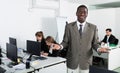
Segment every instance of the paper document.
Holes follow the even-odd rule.
[[[20,70],[25,69],[25,64],[21,63],[12,67],[15,69],[19,69]]]

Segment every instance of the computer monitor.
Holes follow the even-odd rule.
[[[35,55],[40,56],[41,48],[41,43],[39,42],[28,40],[27,41],[27,52],[31,54],[31,55]]]
[[[16,63],[17,63],[17,46],[14,45],[9,43],[6,43],[6,46],[7,50],[6,48],[7,53],[7,57],[12,61]]]
[[[9,43],[14,45],[17,46],[17,42],[15,38],[9,37]]]

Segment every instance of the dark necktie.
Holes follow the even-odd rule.
[[[80,28],[79,31],[81,37],[82,35],[82,25],[80,23]]]

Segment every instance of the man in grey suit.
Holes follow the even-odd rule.
[[[99,48],[98,41],[98,33],[97,35],[98,31],[96,25],[94,25],[90,23],[86,22],[86,18],[88,15],[88,8],[84,5],[80,5],[77,9],[76,13],[77,19],[77,21],[67,24],[65,28],[65,31],[62,43],[60,45],[54,44],[54,49],[58,49],[56,50],[62,49],[67,47],[68,48],[67,55],[67,72],[70,73],[89,73],[89,67],[92,63],[92,57],[93,53],[92,49],[93,49],[99,52],[107,52],[109,51],[105,48]]]

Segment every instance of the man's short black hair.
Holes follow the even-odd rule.
[[[107,27],[106,31],[112,32],[112,29],[108,28]]]
[[[88,10],[87,6],[83,5],[79,5],[81,6],[78,6],[77,11],[80,10],[78,9],[83,7],[87,9],[88,12]]]

